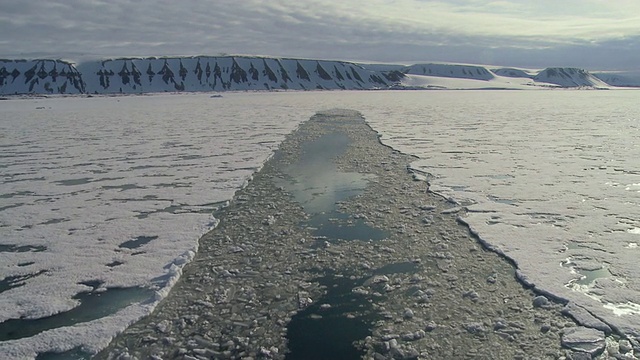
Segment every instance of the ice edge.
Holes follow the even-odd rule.
[[[527,275],[520,270],[516,261],[507,255],[499,248],[480,236],[479,232],[472,227],[460,214],[456,219],[458,223],[465,226],[473,237],[487,250],[495,253],[513,265],[515,269],[515,279],[525,287],[537,294],[546,296],[552,300],[565,306],[564,314],[569,316],[582,326],[597,329],[592,322],[588,322],[584,320],[596,320],[609,327],[612,333],[630,341],[635,347],[640,346],[640,342],[631,336],[628,336],[616,326],[597,316],[583,306],[574,303],[563,297],[539,287],[533,282],[529,280]],[[408,173],[410,173],[416,181],[424,181],[427,185],[427,191],[435,195],[452,204],[460,206],[467,212],[467,206],[463,206],[454,199],[436,191],[431,190],[431,184],[429,180],[433,175],[429,173],[413,167],[411,163],[406,166]],[[377,134],[378,142],[382,145],[400,153],[418,159],[419,157],[411,154],[407,154],[383,142],[381,133],[372,127],[364,115],[362,115],[367,125]],[[568,305],[572,305],[582,311],[586,312],[592,319],[587,319],[577,315]]]

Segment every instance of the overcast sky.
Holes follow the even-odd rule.
[[[129,56],[246,54],[398,63],[441,61],[524,67],[575,66],[595,70],[615,69],[640,70],[640,0],[360,0],[45,0],[0,0],[0,57],[27,58],[46,56],[80,61],[87,58]]]

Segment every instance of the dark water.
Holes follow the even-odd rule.
[[[307,213],[314,214],[335,210],[336,202],[344,200],[360,193],[366,188],[369,175],[352,172],[339,172],[333,160],[344,153],[348,147],[350,140],[344,133],[330,133],[303,144],[301,155],[297,162],[289,166],[284,170],[288,177],[282,184],[294,197],[296,201],[302,205]]]
[[[132,249],[140,247],[158,238],[158,236],[139,236],[134,239],[126,241],[120,244],[119,247],[122,248]]]
[[[571,268],[581,276],[581,278],[571,282],[580,285],[590,285],[596,280],[600,278],[606,278],[612,276],[611,272],[604,266],[600,268],[594,269],[585,269],[578,267],[574,263],[570,262],[563,262],[562,266],[566,268]],[[570,249],[575,249],[580,247],[571,243],[570,243],[568,247]]]
[[[36,358],[36,360],[87,360],[91,358],[92,354],[84,351],[80,348],[75,348],[65,352],[58,353],[52,352],[47,352],[39,354]]]
[[[413,262],[403,262],[399,263],[394,263],[386,265],[375,270],[374,274],[378,275],[382,275],[404,273],[415,273],[419,268],[418,264]]]
[[[75,179],[68,179],[57,181],[55,181],[55,183],[66,186],[71,186],[87,184],[91,182],[93,178],[79,178]]]
[[[315,279],[318,283],[326,288],[326,294],[319,299],[314,299],[314,303],[296,314],[289,323],[287,330],[288,347],[290,351],[285,358],[289,360],[314,360],[329,359],[344,360],[359,359],[365,354],[362,350],[356,347],[354,343],[371,335],[371,325],[382,318],[380,314],[373,309],[370,296],[354,293],[353,289],[364,284],[371,275],[386,275],[402,273],[414,273],[420,270],[420,265],[410,262],[400,262],[386,265],[374,270],[368,276],[353,278],[347,275],[341,276],[335,273],[330,273]],[[383,293],[384,284],[373,285],[375,291]]]
[[[370,226],[362,219],[351,219],[350,215],[335,210],[328,213],[322,213],[314,215],[305,223],[308,225],[315,228],[314,235],[324,237],[329,241],[348,240],[380,240],[387,237],[388,233],[382,230]]]
[[[380,240],[388,236],[386,232],[368,225],[361,219],[353,219],[352,215],[339,211],[337,203],[359,194],[365,190],[372,175],[353,172],[339,172],[333,160],[344,153],[348,148],[350,140],[344,133],[329,133],[303,145],[301,156],[298,161],[285,169],[287,178],[280,183],[311,216],[303,225],[314,228],[314,235],[322,237],[322,241]],[[324,275],[314,280],[326,287],[327,293],[320,299],[314,299],[314,303],[295,315],[289,324],[287,330],[289,352],[286,357],[288,360],[341,359],[360,359],[364,353],[354,346],[354,342],[362,339],[371,334],[370,327],[379,317],[373,310],[370,302],[365,295],[352,293],[353,288],[362,284],[367,278],[351,278],[333,273]]]
[[[26,252],[41,252],[46,250],[47,248],[45,246],[41,246],[23,245],[22,246],[16,245],[6,245],[0,244],[0,252],[19,252],[17,253]]]
[[[364,296],[351,293],[353,288],[364,283],[363,279],[352,280],[347,277],[340,277],[328,275],[314,280],[327,287],[327,294],[316,302],[294,316],[288,326],[287,335],[290,353],[285,358],[289,360],[359,359],[363,355],[362,351],[353,346],[353,342],[363,339],[370,334],[370,324],[379,318],[372,311],[371,305]],[[327,309],[320,308],[324,303],[332,306]]]
[[[18,287],[25,285],[27,280],[38,276],[43,274],[47,272],[46,270],[41,270],[40,272],[22,275],[18,275],[8,276],[1,280],[0,281],[0,293]]]
[[[305,224],[316,229],[313,235],[326,237],[329,241],[346,240],[379,240],[385,238],[388,234],[381,230],[368,225],[361,219],[353,220],[349,214],[342,213],[338,210],[337,203],[363,192],[373,175],[354,172],[341,172],[337,168],[333,160],[346,151],[351,140],[344,133],[330,133],[303,144],[301,155],[297,162],[289,166],[285,170],[287,178],[279,184],[286,188],[303,207],[311,217]]]
[[[44,318],[36,319],[13,319],[0,323],[0,341],[19,339],[33,336],[41,332],[52,329],[90,321],[104,317],[115,313],[121,309],[132,304],[150,299],[153,294],[151,289],[137,288],[112,288],[102,292],[86,292],[78,294],[73,298],[81,301],[80,305],[66,312],[61,313]]]

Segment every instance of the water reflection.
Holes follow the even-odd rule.
[[[365,174],[354,172],[342,172],[338,170],[334,162],[335,158],[343,154],[348,148],[350,140],[346,134],[337,132],[323,135],[312,141],[305,142],[302,147],[301,155],[298,161],[283,169],[287,177],[278,183],[288,190],[311,217],[306,224],[315,228],[314,235],[323,237],[330,241],[343,240],[379,240],[388,236],[385,232],[367,225],[362,219],[352,220],[349,215],[341,212],[337,208],[337,202],[347,199],[355,195],[362,193],[370,180],[376,177],[372,174]]]

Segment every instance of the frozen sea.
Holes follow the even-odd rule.
[[[0,101],[0,340],[0,357],[34,357],[39,353],[79,349],[92,353],[106,345],[114,334],[153,309],[179,276],[183,265],[193,257],[199,236],[216,225],[211,212],[225,204],[273,152],[285,136],[317,111],[338,107],[359,110],[387,145],[420,158],[410,166],[428,177],[432,190],[468,208],[462,219],[488,245],[517,263],[520,278],[546,293],[571,302],[583,310],[580,316],[597,318],[629,335],[640,339],[640,247],[640,108],[636,107],[639,91],[419,91],[230,93],[219,99],[199,94],[74,98],[22,99]]]

